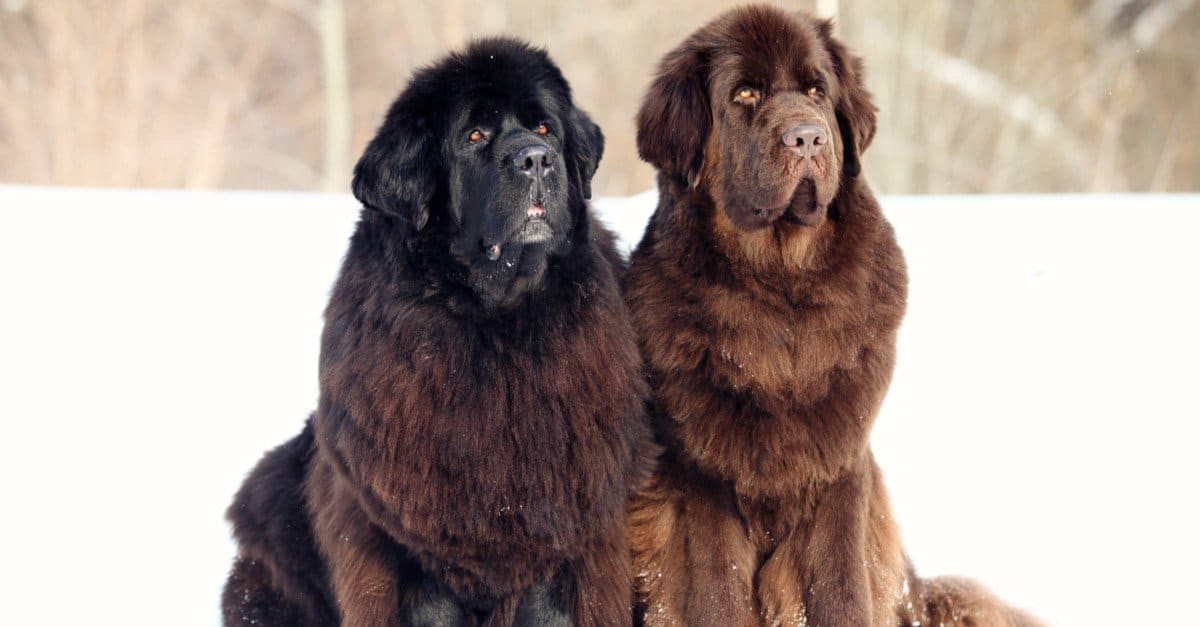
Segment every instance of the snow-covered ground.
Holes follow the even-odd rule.
[[[244,474],[263,452],[296,432],[314,404],[321,312],[358,208],[346,195],[68,190],[0,186],[0,576],[6,625],[216,625],[219,590],[233,552],[222,513]],[[1057,626],[1192,624],[1200,562],[1196,386],[1200,384],[1200,196],[998,196],[994,197],[887,197],[883,202],[907,255],[911,280],[910,309],[902,331],[898,372],[872,439],[911,555],[922,574],[968,573]],[[655,201],[653,193],[596,203],[629,243],[636,241]]]

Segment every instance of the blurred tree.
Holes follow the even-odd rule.
[[[47,184],[347,190],[354,158],[413,69],[480,34],[511,33],[547,47],[573,83],[578,101],[596,117],[610,141],[595,184],[599,194],[625,194],[652,187],[652,171],[635,157],[633,117],[658,58],[703,22],[735,3],[723,0],[539,0],[504,3],[464,0],[389,2],[356,0],[0,0],[0,181]],[[1200,78],[1195,55],[1200,26],[1197,0],[1066,0],[1018,4],[996,0],[866,2],[862,0],[807,0],[779,4],[837,16],[839,36],[867,59],[869,81],[881,110],[879,139],[866,156],[871,182],[886,193],[1197,190],[1200,186]]]

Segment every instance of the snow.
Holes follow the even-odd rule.
[[[0,393],[4,434],[0,437],[1,553],[7,624],[217,625],[219,592],[233,553],[222,511],[245,474],[263,452],[296,432],[315,404],[319,317],[358,209],[347,195],[58,189],[0,186]],[[907,256],[912,287],[895,380],[874,432],[873,447],[884,471],[908,550],[921,574],[966,573],[1057,625],[1177,624],[1188,614],[1198,581],[1191,566],[1200,560],[1196,440],[1200,302],[1197,285],[1200,196],[1117,196],[885,197],[883,203]],[[632,245],[654,205],[650,192],[629,198],[597,200],[598,210]]]

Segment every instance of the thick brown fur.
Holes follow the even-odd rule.
[[[919,581],[908,564],[867,439],[893,373],[897,329],[905,309],[907,277],[902,253],[869,187],[860,176],[860,157],[875,133],[875,109],[863,83],[863,63],[832,36],[832,23],[759,6],[728,11],[667,53],[638,115],[639,154],[659,170],[660,202],[625,279],[626,293],[650,372],[657,429],[666,449],[652,482],[636,496],[630,514],[640,618],[646,626],[757,626],[1033,625],[1037,622],[1003,606],[981,589],[962,581]],[[822,128],[822,151],[802,158],[782,137],[800,123]]]
[[[647,476],[654,450],[645,408],[648,391],[631,321],[620,293],[614,238],[592,217],[585,199],[604,141],[599,129],[572,103],[566,81],[544,52],[512,40],[486,40],[417,73],[359,162],[353,189],[365,206],[325,314],[318,408],[301,435],[268,454],[250,474],[228,512],[240,550],[222,600],[227,625],[567,625],[606,627],[632,623],[632,575],[625,514],[629,490]],[[531,147],[543,150],[540,157],[522,158]]]

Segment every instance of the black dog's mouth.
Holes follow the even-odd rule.
[[[539,243],[549,240],[552,236],[552,230],[546,216],[546,209],[541,202],[535,201],[526,209],[524,222],[521,226],[517,236],[518,241],[524,244]]]
[[[489,261],[497,261],[509,247],[515,245],[520,246],[544,243],[554,239],[555,234],[548,211],[543,201],[531,200],[523,213],[519,212],[508,221],[502,233],[490,237],[486,235],[479,243]]]

